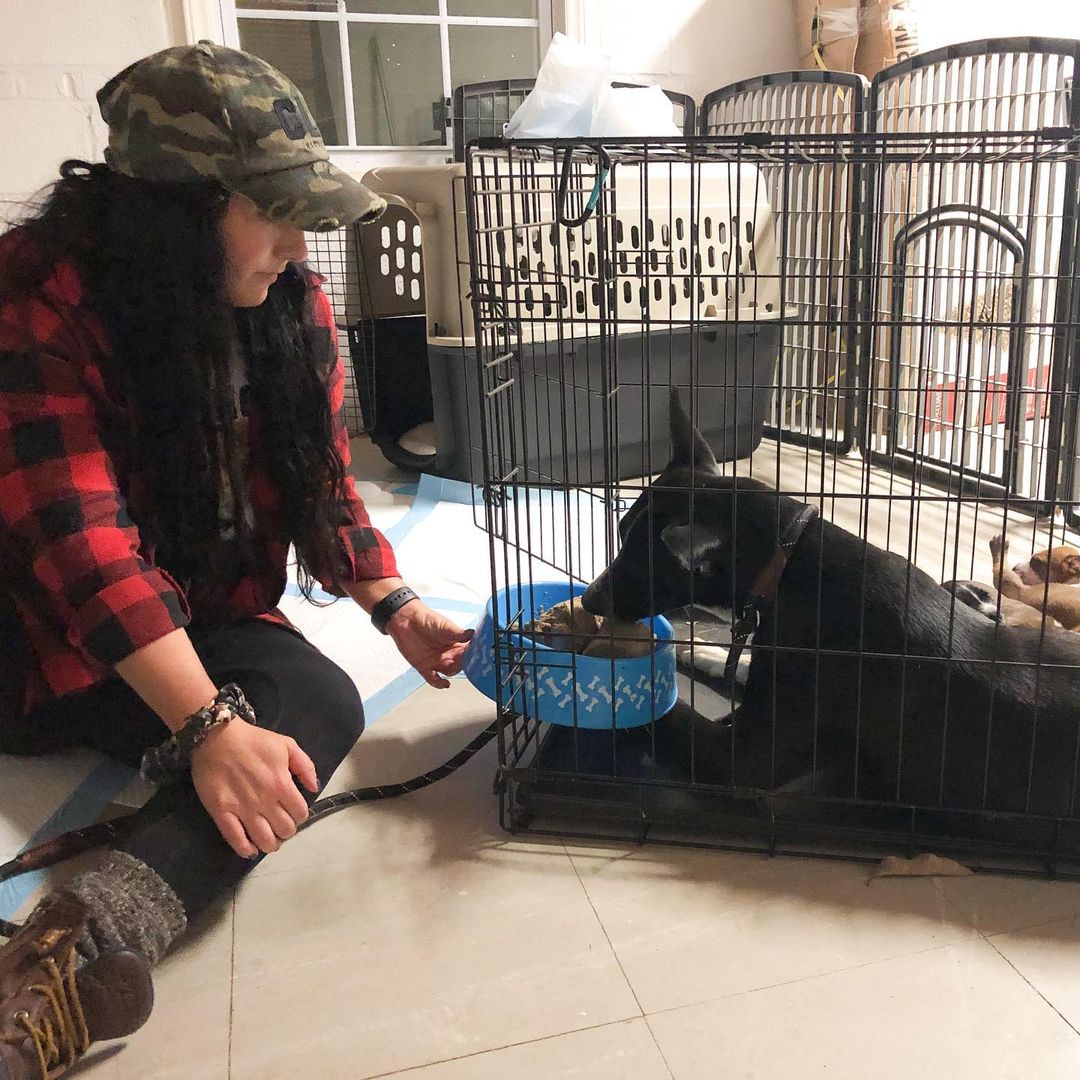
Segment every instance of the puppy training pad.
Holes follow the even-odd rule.
[[[474,623],[490,590],[490,566],[486,536],[474,523],[471,488],[424,475],[417,486],[358,482],[358,490],[376,527],[388,535],[395,546],[403,574],[431,606],[466,627]],[[51,836],[95,821],[112,802],[138,806],[147,794],[134,771],[86,750],[37,758],[0,756],[0,862]],[[321,607],[301,599],[294,567],[290,567],[289,584],[280,606],[313,643],[348,672],[360,689],[369,726],[423,684],[421,676],[409,667],[388,638],[375,631],[365,613],[348,599],[328,604],[333,598],[317,589],[314,597]],[[11,918],[43,880],[41,873],[28,874],[0,885],[0,918]]]

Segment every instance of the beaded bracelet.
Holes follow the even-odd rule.
[[[163,743],[146,751],[141,761],[140,774],[147,781],[158,784],[175,779],[189,770],[192,754],[214,729],[238,717],[251,724],[256,724],[255,712],[238,685],[231,683],[222,687],[211,702],[188,717],[183,727]]]

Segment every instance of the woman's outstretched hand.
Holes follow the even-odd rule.
[[[393,615],[387,627],[387,631],[404,657],[425,679],[432,687],[445,688],[450,685],[447,677],[460,672],[462,655],[473,634],[472,630],[465,630],[417,599],[406,604]]]

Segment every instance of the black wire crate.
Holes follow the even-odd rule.
[[[1075,522],[1076,419],[1080,374],[1080,297],[1075,266],[1080,132],[1066,126],[1029,131],[745,133],[663,141],[564,141],[472,146],[467,157],[467,202],[485,514],[491,544],[492,602],[480,630],[486,686],[499,707],[502,819],[508,828],[853,857],[933,850],[984,868],[1080,874],[1080,549]]]

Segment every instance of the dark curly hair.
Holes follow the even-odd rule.
[[[40,210],[23,223],[46,269],[63,257],[74,264],[85,287],[87,307],[100,318],[112,342],[104,376],[135,417],[126,446],[114,448],[145,471],[150,486],[138,524],[143,539],[157,548],[159,563],[189,589],[253,570],[257,557],[242,504],[245,464],[232,425],[236,404],[236,357],[247,359],[248,393],[258,419],[258,439],[250,451],[280,492],[280,529],[296,547],[302,591],[310,598],[316,569],[330,569],[339,587],[337,531],[345,498],[345,469],[335,446],[326,383],[335,357],[332,336],[314,323],[310,270],[294,263],[272,284],[266,301],[256,308],[234,308],[223,299],[224,253],[219,227],[230,198],[220,184],[150,182],[125,177],[100,164],[66,161]],[[221,544],[221,521],[235,525],[235,544]]]

